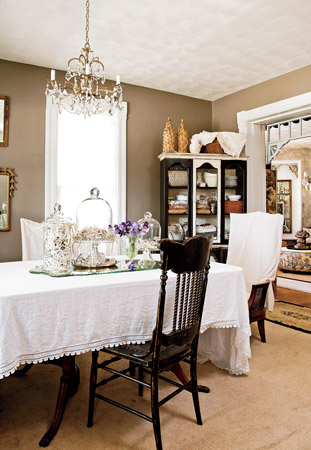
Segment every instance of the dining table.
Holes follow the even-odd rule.
[[[16,262],[0,263],[0,379],[14,373],[20,365],[53,361],[62,366],[62,374],[56,406],[51,425],[39,444],[44,447],[53,439],[60,425],[68,397],[74,395],[79,386],[79,370],[75,362],[75,355],[108,347],[131,343],[142,343],[150,340],[156,320],[158,294],[160,286],[160,267],[149,270],[119,270],[102,273],[95,272],[74,272],[69,276],[53,277],[41,272],[42,261],[18,261]],[[234,375],[246,374],[249,370],[250,346],[250,329],[247,297],[243,271],[240,267],[215,262],[211,262],[201,325],[198,352],[198,362],[202,364],[208,361]],[[175,274],[169,272],[166,293],[166,306],[163,332],[169,331],[173,308],[175,281]]]

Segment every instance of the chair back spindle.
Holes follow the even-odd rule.
[[[169,334],[162,334],[161,341],[162,345],[190,345],[194,337],[199,332],[202,311],[204,303],[209,265],[210,252],[212,244],[212,237],[205,238],[201,237],[195,237],[189,239],[182,244],[166,239],[161,241],[161,249],[163,252],[162,275],[166,274],[168,269],[177,274],[176,278],[174,304],[171,331]],[[165,302],[165,285],[164,292],[160,292]]]

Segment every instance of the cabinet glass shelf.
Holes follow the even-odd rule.
[[[217,191],[217,187],[212,187],[206,186],[204,187],[198,186],[197,185],[196,190],[202,190],[211,189]]]

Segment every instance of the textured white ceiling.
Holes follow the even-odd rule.
[[[90,44],[95,53],[105,64],[107,78],[114,78],[118,72],[123,82],[177,93],[208,100],[214,100],[247,87],[311,64],[311,29],[310,24],[311,0],[90,0]],[[0,58],[8,60],[65,70],[69,58],[78,56],[85,41],[85,0],[0,0]]]

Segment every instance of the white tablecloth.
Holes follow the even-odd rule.
[[[158,294],[160,285],[160,270],[55,278],[40,274],[32,274],[28,272],[41,261],[23,261],[0,264],[0,378],[10,375],[20,364],[58,358],[64,355],[71,355],[129,342],[141,342],[151,338],[151,333],[155,323]],[[212,262],[210,271],[199,344],[199,363],[209,359],[217,366],[235,374],[241,374],[249,371],[248,359],[250,354],[248,309],[243,271],[237,267]],[[167,288],[167,305],[172,305],[174,277],[170,275]],[[167,323],[170,313],[169,308],[164,322]]]

